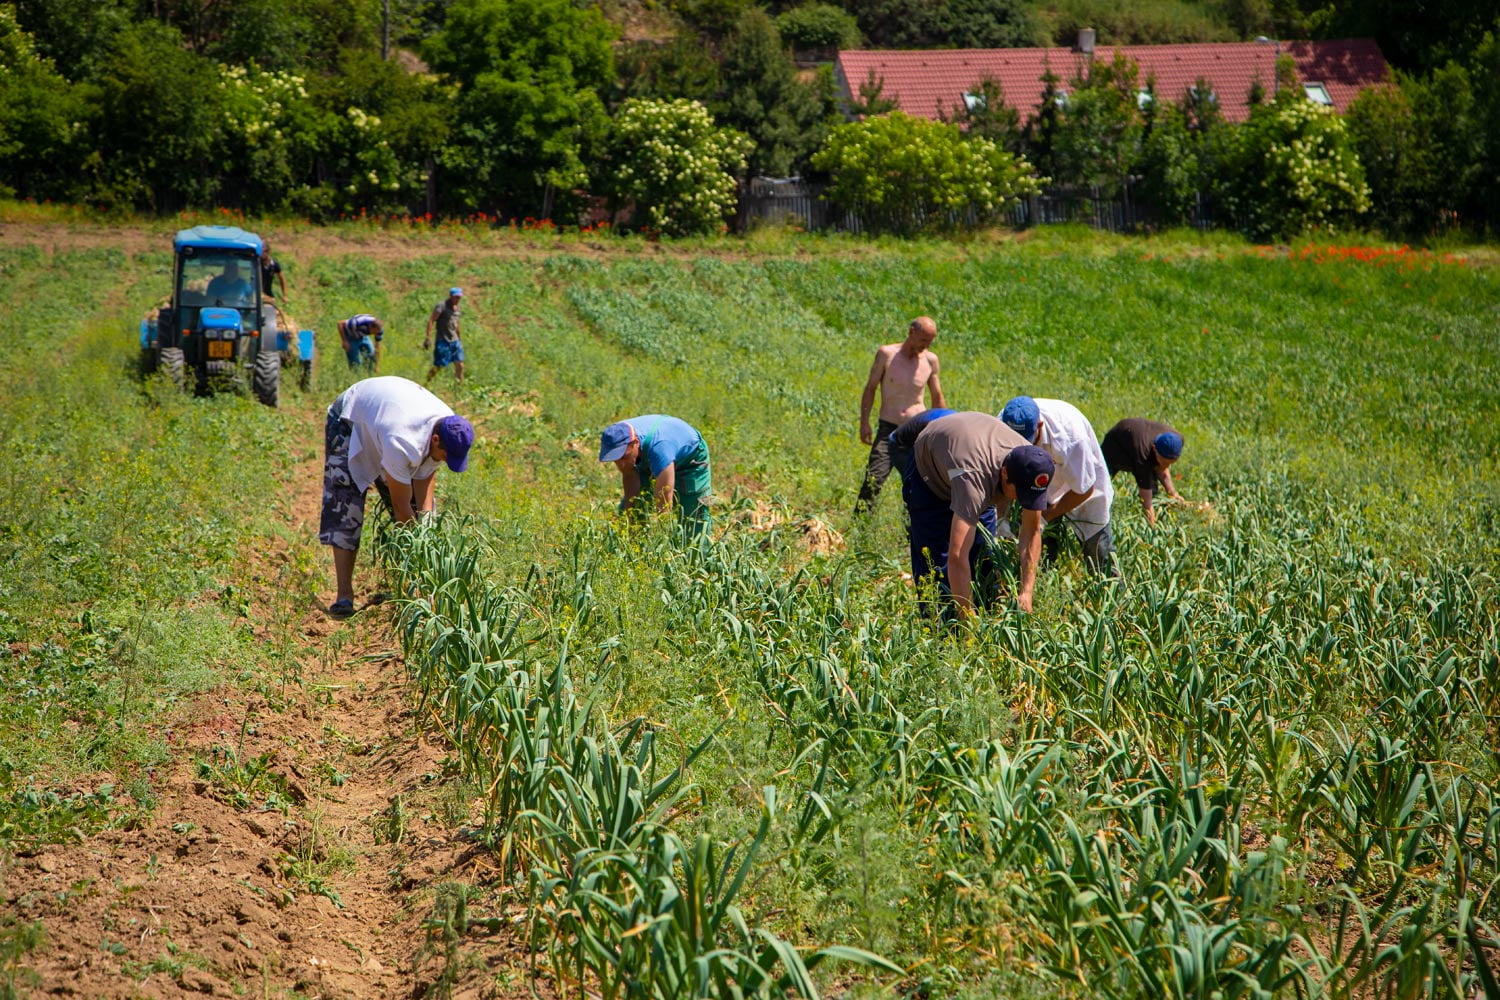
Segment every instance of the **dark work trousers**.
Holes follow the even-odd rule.
[[[865,476],[854,509],[856,515],[868,512],[872,508],[886,480],[894,467],[889,438],[898,425],[884,420],[879,420],[869,454]]]
[[[943,614],[946,618],[952,614],[947,570],[949,541],[953,516],[949,502],[936,495],[917,472],[909,456],[903,483],[903,493],[909,520],[908,530],[912,576],[920,595],[925,579],[933,577],[944,600]],[[998,553],[995,541],[996,515],[994,508],[988,508],[981,514],[969,555],[974,604],[984,608],[993,603],[998,593],[999,578]],[[924,613],[928,610],[925,600],[918,605]]]

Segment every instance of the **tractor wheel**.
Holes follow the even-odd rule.
[[[173,348],[163,348],[159,350],[158,362],[161,370],[165,371],[173,383],[180,387],[184,385],[185,369],[185,362],[182,348],[177,347]]]
[[[252,379],[254,392],[259,401],[266,405],[274,408],[279,405],[279,391],[281,364],[280,355],[273,351],[262,351],[256,354]]]

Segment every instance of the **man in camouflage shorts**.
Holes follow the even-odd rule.
[[[471,425],[426,389],[407,379],[388,376],[360,380],[344,392],[328,410],[325,425],[325,463],[319,540],[332,548],[337,586],[336,599],[328,610],[336,618],[353,614],[353,571],[364,518],[365,494],[371,486],[376,487],[396,523],[407,523],[434,509],[433,482],[437,470],[444,462],[454,472],[464,471],[475,434]]]

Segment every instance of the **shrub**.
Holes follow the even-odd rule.
[[[1237,130],[1236,141],[1226,161],[1220,200],[1235,225],[1254,239],[1289,238],[1315,230],[1333,231],[1369,209],[1370,198],[1364,172],[1343,120],[1331,110],[1297,96],[1254,108],[1249,120]]]
[[[800,5],[776,17],[776,25],[783,40],[798,51],[816,50],[823,51],[859,45],[860,33],[853,15],[841,8],[828,3],[815,2]]]
[[[905,232],[923,228],[938,229],[990,221],[1021,197],[1040,188],[1028,161],[1006,152],[986,138],[964,138],[957,125],[914,118],[901,112],[838,126],[811,162],[833,176],[826,196],[841,208],[859,213],[870,231]]]
[[[613,124],[613,176],[610,182],[618,199],[634,201],[638,220],[667,236],[720,232],[737,201],[736,177],[744,168],[751,143],[740,131],[718,127],[705,107],[698,102],[679,99],[670,101],[631,99],[623,104]]]

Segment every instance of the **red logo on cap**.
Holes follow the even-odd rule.
[[[1050,481],[1050,476],[1046,473],[1039,473],[1034,480],[1034,485],[1036,489],[1045,489],[1048,485]]]

